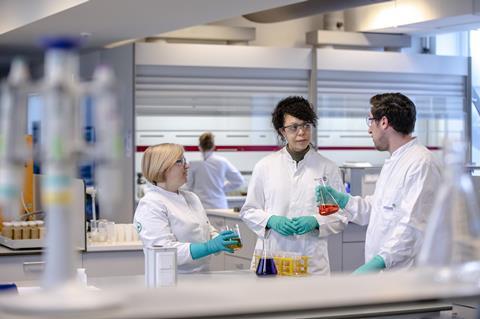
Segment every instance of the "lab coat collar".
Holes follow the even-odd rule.
[[[284,146],[280,151],[282,155],[286,158],[291,162],[296,164],[297,163],[292,157],[286,148],[288,146]],[[302,160],[298,162],[299,165],[304,162],[307,158],[311,157],[314,152],[315,152],[314,148],[310,143],[308,152],[307,152]]]
[[[163,194],[161,195],[174,198],[176,198],[180,195],[180,191],[177,193],[168,191],[163,188],[152,184],[148,182],[147,182],[145,187],[145,191],[147,192],[151,191],[152,192]]]
[[[202,154],[203,158],[205,161],[209,158],[210,158],[213,153],[213,151],[209,151],[207,152],[203,152]]]
[[[389,160],[394,160],[400,157],[405,153],[413,146],[418,144],[418,141],[416,137],[410,141],[406,143],[393,152]]]

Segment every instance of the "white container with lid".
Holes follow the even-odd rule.
[[[148,288],[152,288],[164,286],[172,286],[176,285],[177,279],[177,248],[167,248],[160,246],[154,246],[152,247],[146,247],[145,262],[145,283]]]

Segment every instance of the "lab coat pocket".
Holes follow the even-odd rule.
[[[398,221],[399,217],[399,204],[398,197],[392,194],[384,197],[381,202],[382,218],[382,219],[388,223],[394,222]]]

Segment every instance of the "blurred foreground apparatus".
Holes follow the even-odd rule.
[[[122,198],[121,190],[122,178],[120,164],[123,154],[123,144],[120,119],[114,89],[114,76],[112,70],[102,65],[95,70],[92,82],[84,83],[78,79],[78,39],[62,37],[44,40],[46,49],[44,79],[37,83],[32,83],[29,79],[26,63],[21,60],[15,60],[12,64],[9,76],[2,84],[0,111],[0,206],[4,221],[15,221],[21,218],[19,213],[22,193],[23,169],[25,161],[33,155],[28,152],[24,139],[27,129],[27,98],[29,92],[39,92],[43,100],[41,139],[39,150],[34,150],[34,156],[41,161],[43,179],[42,186],[42,205],[46,214],[46,251],[44,258],[46,263],[42,287],[48,291],[71,290],[76,278],[74,232],[74,218],[72,212],[73,195],[71,187],[80,160],[95,159],[96,176],[99,201],[105,216],[113,216],[118,209]],[[87,97],[93,100],[96,143],[88,145],[83,138],[84,117],[81,106],[82,99]]]
[[[418,265],[424,267],[432,267],[440,269],[435,279],[441,281],[480,282],[480,207],[470,174],[465,168],[465,160],[466,148],[463,142],[450,140],[445,143],[444,156],[444,171],[443,182],[438,191],[427,227],[424,242],[417,261]]]

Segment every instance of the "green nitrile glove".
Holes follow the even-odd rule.
[[[368,262],[356,269],[352,274],[359,275],[357,274],[375,273],[386,268],[384,260],[381,256],[377,255],[374,257]]]
[[[330,186],[324,186],[320,185],[315,188],[316,199],[317,203],[322,201],[322,199],[330,195],[327,194],[330,194],[335,200],[341,209],[345,208],[350,198],[348,194],[340,192],[336,190]]]
[[[296,227],[296,234],[298,235],[302,235],[310,232],[320,227],[316,218],[312,216],[302,216],[300,217],[296,217],[292,219]]]
[[[284,236],[294,235],[296,232],[296,228],[292,220],[284,216],[280,216],[274,215],[269,218],[269,219],[267,223],[267,227],[272,229]]]
[[[223,231],[216,237],[204,243],[194,243],[190,244],[190,252],[193,260],[204,257],[208,255],[217,253],[221,251],[224,251],[232,253],[235,251],[227,246],[238,244],[236,243],[238,242],[230,239],[239,237],[237,233],[231,230],[226,230],[228,231]]]

